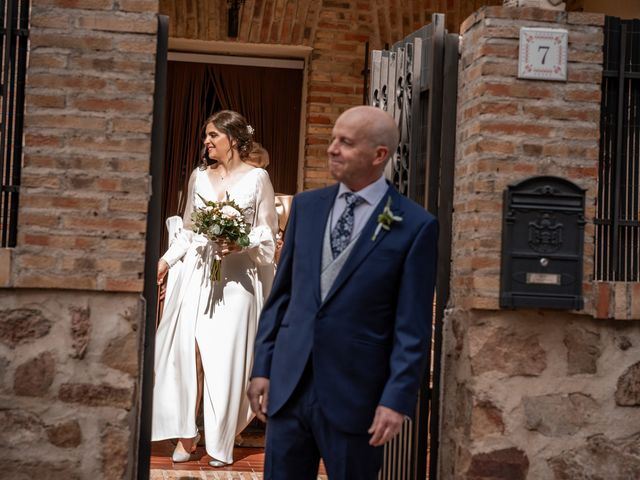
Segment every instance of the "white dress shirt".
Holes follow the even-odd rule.
[[[364,202],[355,207],[354,212],[354,224],[351,237],[352,242],[358,236],[376,207],[388,191],[388,186],[383,174],[379,179],[357,192],[353,192],[344,184],[340,182],[338,193],[335,199],[330,218],[332,232],[346,206],[346,202],[344,196],[345,193],[350,192],[354,193],[363,198]]]

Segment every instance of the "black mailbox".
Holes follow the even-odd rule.
[[[585,190],[564,179],[550,176],[533,177],[508,187],[504,193],[500,307],[535,307],[579,310],[583,308],[582,289]]]

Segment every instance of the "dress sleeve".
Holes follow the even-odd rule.
[[[193,236],[191,215],[194,209],[194,194],[195,182],[197,174],[197,168],[191,174],[188,185],[186,205],[183,217],[183,225],[176,234],[176,238],[162,257],[171,267],[181,260],[187,251],[191,242]]]
[[[256,196],[254,222],[251,230],[249,236],[250,243],[247,250],[252,260],[258,265],[267,265],[273,263],[275,248],[275,236],[278,231],[278,224],[275,206],[275,196],[273,188],[266,170],[260,169],[256,186]]]

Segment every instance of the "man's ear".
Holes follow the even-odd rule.
[[[389,148],[383,145],[380,145],[376,147],[376,154],[373,163],[374,166],[384,165],[389,154]]]

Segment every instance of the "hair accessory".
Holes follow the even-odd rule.
[[[250,135],[253,135],[255,130],[254,129],[251,125],[248,124],[247,126],[247,130]]]

